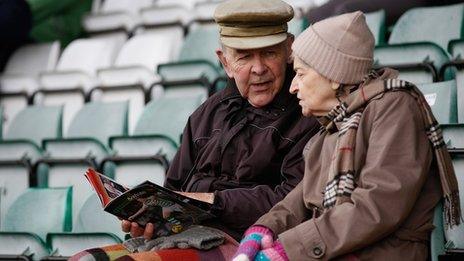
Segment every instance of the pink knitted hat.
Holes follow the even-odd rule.
[[[292,47],[295,56],[299,58],[306,63],[323,76],[335,82],[343,84],[356,84],[361,82],[366,74],[371,70],[373,64],[374,38],[366,23],[364,14],[357,10],[356,12],[344,14],[326,19],[318,22],[309,27],[297,37]]]

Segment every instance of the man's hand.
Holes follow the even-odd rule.
[[[147,223],[145,227],[145,229],[141,227],[135,222],[131,222],[127,220],[122,220],[121,227],[123,232],[130,233],[131,237],[138,237],[143,235],[146,240],[147,238],[147,240],[152,238],[154,233],[154,225],[151,223]]]
[[[208,203],[213,204],[214,200],[214,193],[205,193],[187,192],[176,192],[179,194],[201,201]]]

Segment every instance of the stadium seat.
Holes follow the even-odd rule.
[[[294,35],[295,37],[299,35],[306,27],[307,23],[305,19],[306,18],[300,18],[294,17],[288,24],[288,32]]]
[[[83,250],[96,247],[121,243],[125,236],[120,227],[120,222],[118,218],[104,211],[100,201],[97,195],[93,193],[85,202],[79,212],[77,220],[73,227],[72,232],[50,233],[47,236],[47,242],[51,248],[54,260],[58,257],[63,257],[64,261],[72,255]]]
[[[49,138],[61,138],[61,121],[62,107],[28,106],[17,115],[0,142],[0,225],[2,224],[7,210],[11,203],[27,188],[31,186],[43,186],[45,177],[40,175],[33,175],[32,171],[33,167],[37,160],[43,156],[43,151],[41,147],[42,140]]]
[[[153,33],[147,33],[134,36],[123,46],[117,57],[113,67],[99,70],[98,75],[100,82],[100,86],[91,90],[91,100],[96,101],[111,102],[124,100],[129,102],[129,133],[132,133],[136,122],[142,111],[147,98],[145,95],[149,87],[158,80],[154,72],[158,64],[168,62],[172,60],[174,50],[167,44],[170,40],[169,36],[163,34]]]
[[[146,180],[149,180],[159,185],[163,185],[168,163],[174,156],[180,143],[180,136],[190,115],[201,103],[204,99],[204,95],[196,96],[177,96],[177,93],[168,93],[159,99],[151,101],[146,107],[136,126],[133,136],[110,137],[110,144],[116,155],[105,159],[104,168],[104,172],[114,176],[115,180],[128,186],[134,186]]]
[[[82,106],[90,89],[98,84],[96,76],[96,71],[101,68],[106,68],[112,65],[117,53],[117,43],[108,39],[79,39],[70,43],[64,51],[59,60],[56,70],[53,72],[42,73],[40,77],[40,82],[41,88],[37,90],[33,97],[34,104],[53,105],[64,105],[63,126],[65,134],[74,115]]]
[[[85,200],[92,192],[91,187],[83,176],[83,174],[88,167],[98,168],[103,158],[111,154],[108,144],[108,138],[111,136],[127,135],[127,102],[105,103],[93,102],[87,104],[77,113],[70,126],[65,139],[46,139],[43,144],[47,156],[41,159],[37,168],[37,173],[48,177],[48,186],[52,187],[73,186],[73,191],[80,197],[74,197],[73,204],[73,210],[80,209]],[[77,210],[73,214],[73,221],[77,216]]]
[[[219,33],[217,25],[205,24],[195,24],[190,27],[190,32],[187,36],[184,42],[179,56],[176,62],[158,65],[158,73],[164,82],[177,81],[188,81],[202,79],[209,85],[220,75],[222,71],[219,66],[219,62],[214,51],[219,48]]]
[[[451,61],[442,66],[440,74],[444,75],[447,70],[452,69],[456,69],[455,73],[455,77],[457,84],[458,106],[458,123],[464,123],[464,57],[464,40],[454,40],[450,42],[449,51],[452,57]]]
[[[28,260],[27,258],[34,260],[39,260],[43,257],[49,255],[49,249],[46,243],[46,234],[50,232],[71,231],[71,212],[72,188],[41,189],[35,188],[30,188],[22,194],[16,200],[10,207],[0,233],[0,259],[7,260]]]
[[[454,80],[449,81],[427,84],[421,84],[417,86],[424,95],[427,101],[430,106],[435,117],[440,124],[457,123],[457,108],[456,85],[456,81]]]
[[[412,44],[402,44],[390,45],[376,46],[374,52],[374,59],[376,67],[391,67],[400,71],[399,78],[416,84],[429,83],[439,81],[439,71],[442,65],[449,61],[449,57],[447,53],[437,45],[430,43],[416,43]],[[455,78],[450,71],[445,79],[448,80]]]
[[[422,42],[429,42],[434,43],[441,47],[444,51],[447,49],[449,41],[453,39],[457,39],[461,38],[463,30],[464,4],[456,4],[454,5],[413,8],[404,13],[398,20],[395,25],[389,39],[389,44],[398,44]]]
[[[133,31],[136,27],[141,24],[140,15],[139,13],[142,8],[153,5],[154,1],[152,0],[139,0],[135,1],[131,0],[104,0],[101,6],[97,13],[91,13],[84,17],[82,23],[85,30],[90,33],[106,32],[109,31],[122,30],[128,33]]]
[[[460,38],[463,25],[464,4],[456,4],[447,6],[414,8],[409,10],[401,16],[395,25],[388,41],[389,45],[376,48],[374,57],[379,65],[387,65],[399,69],[401,73],[400,78],[404,79],[417,84],[430,82],[439,80],[439,71],[443,64],[449,60],[449,56],[446,52],[448,44],[450,40]],[[444,80],[450,80],[455,78],[452,70],[448,70],[445,74]]]
[[[222,1],[204,1],[200,2],[196,2],[194,5],[194,18],[192,18],[196,21],[210,22],[214,23],[214,17],[213,19],[214,12],[216,8],[221,2]]]
[[[25,45],[16,50],[9,59],[3,72],[0,76],[0,106],[3,108],[4,118],[3,128],[7,128],[18,112],[27,106],[30,95],[38,88],[39,82],[39,73],[43,71],[50,71],[55,69],[58,59],[60,51],[60,45],[58,41],[47,43]]]
[[[366,22],[374,36],[375,40],[375,44],[377,45],[385,43],[386,28],[385,21],[386,17],[385,10],[381,10],[374,12],[370,13],[366,13],[365,18],[366,16]]]

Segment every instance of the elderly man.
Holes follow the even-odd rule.
[[[297,98],[289,93],[289,88],[293,75],[291,65],[291,44],[294,37],[287,33],[287,22],[293,18],[292,7],[279,0],[232,0],[220,4],[215,11],[214,17],[220,28],[220,39],[223,50],[217,50],[217,55],[230,79],[227,88],[211,97],[192,114],[184,130],[182,144],[169,169],[165,186],[173,190],[184,191],[184,195],[214,204],[212,210],[218,218],[207,224],[219,228],[236,238],[240,237],[243,231],[295,187],[302,178],[304,163],[301,155],[304,145],[319,129],[316,119],[302,117],[298,105]],[[144,230],[133,223],[123,221],[123,230],[135,236],[143,235],[147,238],[152,237],[154,228],[150,223]]]

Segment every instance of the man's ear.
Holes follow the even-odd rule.
[[[224,53],[224,51],[220,49],[217,49],[216,52],[218,58],[223,66],[224,69],[229,78],[233,78],[233,75]]]
[[[287,37],[287,42],[286,46],[287,50],[286,50],[288,55],[287,62],[289,64],[293,63],[292,47],[291,49],[294,39],[294,35],[289,33]]]

